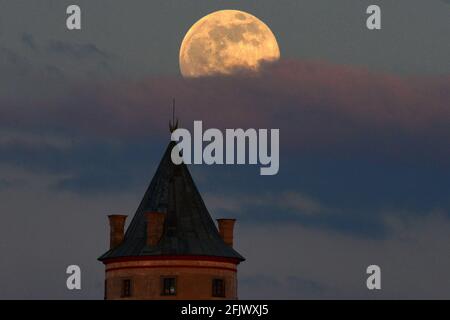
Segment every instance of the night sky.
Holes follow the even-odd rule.
[[[194,120],[202,120],[205,128],[280,128],[280,173],[275,176],[259,176],[259,166],[189,166],[192,174],[213,218],[236,217],[235,247],[247,260],[239,266],[239,297],[243,299],[364,298],[450,298],[450,56],[450,2],[446,0],[359,1],[354,0],[236,1],[98,1],[27,1],[1,0],[0,5],[0,248],[0,299],[103,299],[104,266],[95,259],[107,250],[109,242],[108,214],[128,214],[130,222],[170,138],[168,127],[173,96],[177,102],[177,113],[182,125],[190,129]],[[265,22],[277,37],[282,60],[264,66],[257,77],[240,76],[182,79],[178,62],[180,44],[189,27],[204,15],[220,9],[244,10]],[[67,5],[75,3],[82,8],[82,31],[67,31],[65,22]],[[382,7],[382,31],[369,31],[365,26],[367,5],[378,4]],[[82,268],[82,291],[67,291],[65,267],[74,263]],[[366,290],[366,266],[376,264],[382,268],[382,291]]]

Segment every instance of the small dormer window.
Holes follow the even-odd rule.
[[[177,294],[176,283],[176,278],[174,277],[163,277],[162,280],[162,293],[160,294],[168,296],[171,295],[175,295]]]
[[[131,297],[132,293],[132,287],[131,289],[132,282],[131,284],[131,279],[125,279],[123,280],[122,281],[122,294],[121,296],[125,298],[127,297]]]
[[[223,279],[213,279],[212,284],[212,296],[215,297],[225,297],[225,283]]]

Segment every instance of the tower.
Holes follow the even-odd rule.
[[[171,152],[176,143],[170,142],[151,182],[125,234],[124,230],[126,215],[110,215],[110,249],[98,259],[105,264],[105,299],[237,299],[237,265],[245,259],[233,249],[233,237],[234,219],[218,219],[217,229],[185,164],[175,165],[171,159]]]

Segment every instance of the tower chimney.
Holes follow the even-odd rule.
[[[234,226],[236,219],[217,219],[218,223],[219,233],[221,237],[225,243],[226,244],[232,247],[233,245],[233,238]]]
[[[161,212],[148,212],[144,215],[146,215],[147,223],[147,246],[154,246],[158,243],[162,236],[164,228],[165,214]]]
[[[108,218],[109,218],[110,230],[110,249],[112,249],[116,247],[121,244],[124,238],[124,229],[125,221],[127,217],[126,215],[109,215]]]

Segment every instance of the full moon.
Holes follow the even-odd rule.
[[[202,18],[191,27],[185,36],[180,49],[179,59],[181,74],[186,78],[219,75],[231,75],[243,71],[250,71],[257,72],[263,62],[272,62],[280,59],[280,50],[275,36],[266,24],[254,16],[245,12],[236,10],[221,10],[210,14]]]

